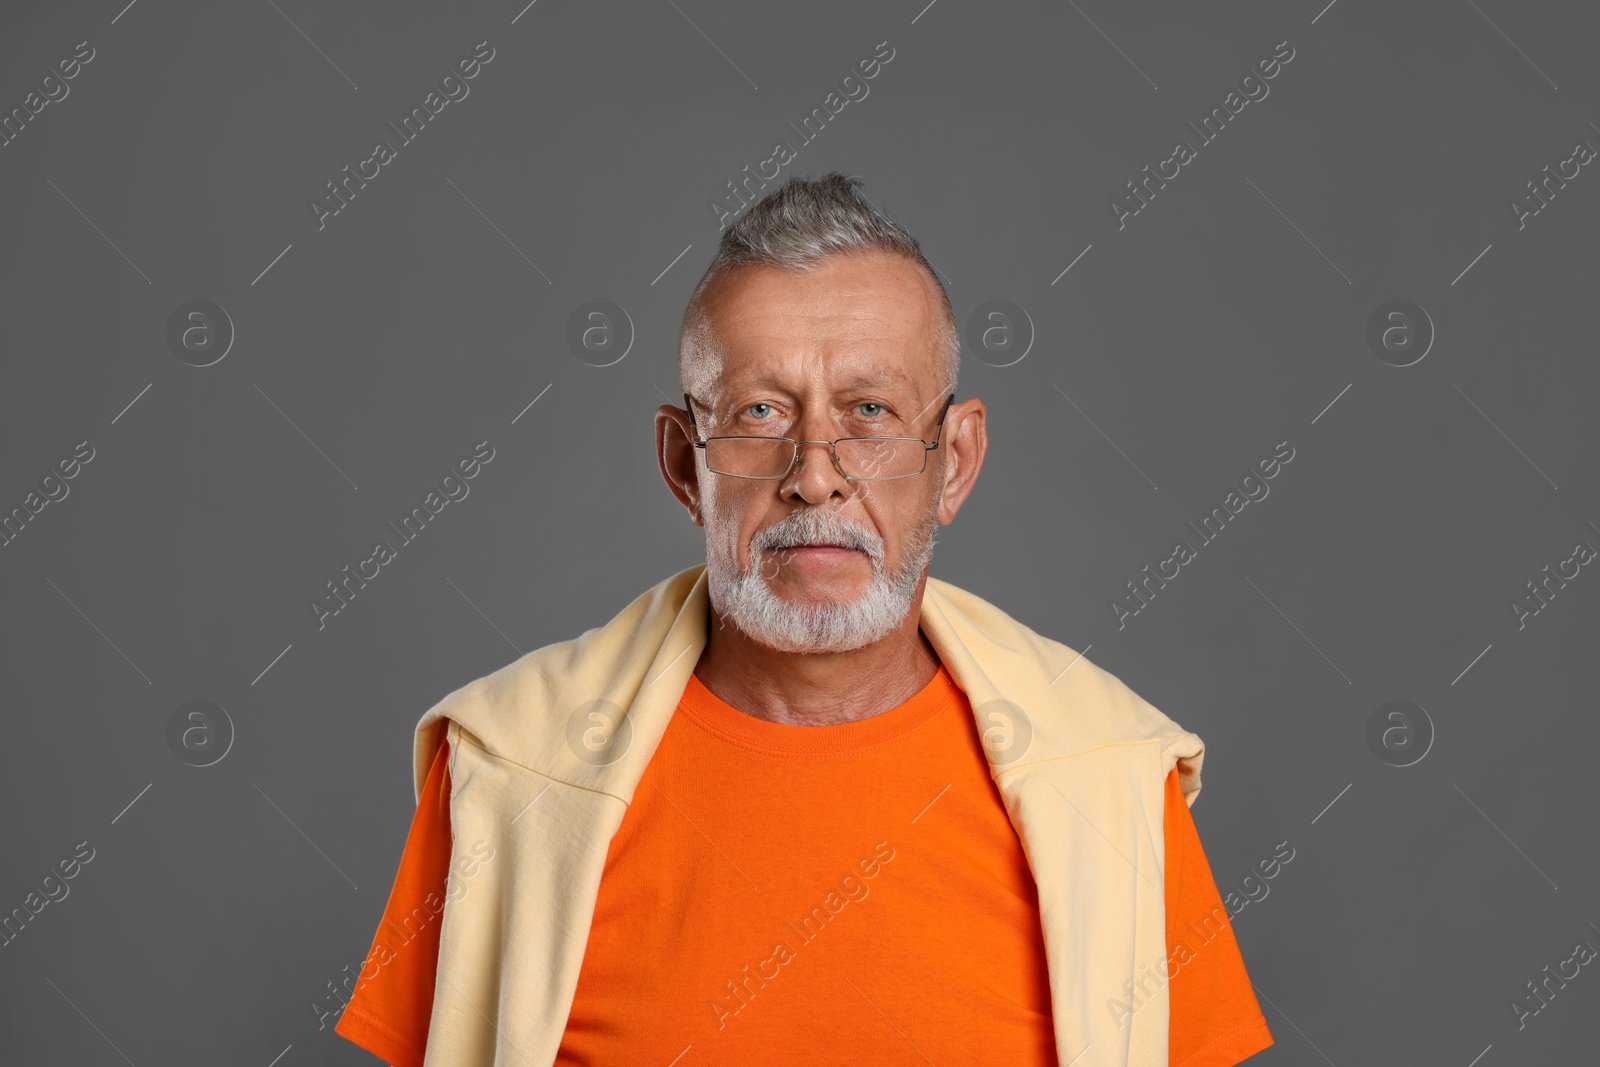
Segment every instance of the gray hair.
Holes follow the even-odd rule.
[[[703,303],[705,293],[718,278],[743,264],[761,264],[799,272],[809,271],[828,256],[852,252],[877,251],[902,256],[920,266],[938,293],[943,308],[935,329],[943,354],[944,394],[955,389],[959,367],[960,344],[958,324],[948,294],[939,276],[923,254],[919,243],[908,231],[881,212],[858,191],[862,179],[835,170],[814,179],[795,176],[762,198],[722,233],[716,253],[687,303],[680,335],[679,356],[680,378],[691,393],[695,386],[686,373],[706,325]]]

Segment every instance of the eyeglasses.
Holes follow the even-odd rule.
[[[850,437],[827,441],[799,441],[785,437],[755,436],[719,436],[693,441],[694,447],[704,449],[708,470],[728,476],[756,479],[777,479],[785,477],[793,467],[801,444],[820,443],[829,445],[832,457],[846,478],[854,481],[887,480],[919,475],[925,469],[927,453],[938,448],[942,425],[954,398],[953,391],[946,399],[935,428],[934,442],[930,444],[920,438],[884,437]],[[694,434],[698,436],[689,395],[684,394],[685,406],[689,413]]]

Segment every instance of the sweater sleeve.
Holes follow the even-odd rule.
[[[448,745],[441,730],[439,746],[423,788],[385,911],[351,997],[334,1031],[395,1067],[422,1067],[429,1028],[438,959],[441,915],[452,848],[449,802]]]
[[[1165,881],[1170,1012],[1169,1063],[1174,1067],[1232,1067],[1274,1043],[1249,981],[1231,924],[1231,918],[1222,901],[1174,768],[1165,782],[1164,831],[1167,855]]]

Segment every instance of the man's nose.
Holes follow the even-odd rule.
[[[808,502],[819,505],[835,494],[847,497],[853,493],[853,483],[849,482],[834,459],[834,447],[831,439],[814,439],[800,440],[797,447],[795,461],[782,484],[782,491],[786,494],[797,493]]]
[[[795,463],[803,468],[809,463],[819,463],[834,464],[832,440],[812,439],[802,440],[797,443]]]

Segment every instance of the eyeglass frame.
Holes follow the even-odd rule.
[[[801,446],[808,443],[821,443],[829,445],[830,453],[837,469],[848,481],[886,481],[918,476],[926,471],[926,455],[939,447],[943,424],[955,395],[953,390],[947,398],[935,427],[935,436],[931,444],[921,437],[842,437],[831,441],[819,439],[803,440],[765,435],[716,435],[700,441],[690,440],[694,447],[705,450],[710,441],[746,439],[787,441],[794,446],[790,462],[782,474],[769,476],[730,474],[710,468],[708,463],[707,469],[722,476],[771,481],[784,479],[792,473],[800,455]],[[924,446],[922,467],[916,472],[880,478],[857,478],[843,473],[843,466],[837,451],[838,442],[852,440],[879,441],[915,441]],[[698,436],[698,427],[693,413],[690,395],[684,393],[685,407],[690,419],[692,434]]]

